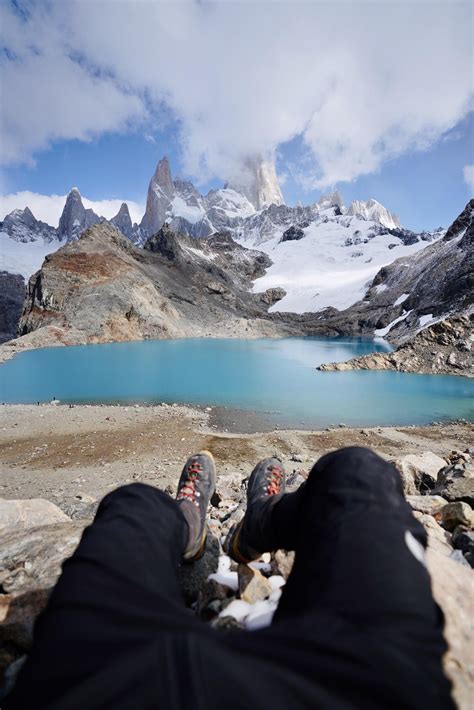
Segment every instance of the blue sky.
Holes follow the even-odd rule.
[[[109,135],[88,143],[76,140],[59,142],[37,156],[35,165],[18,165],[4,168],[2,193],[6,194],[25,190],[43,194],[66,194],[72,186],[78,186],[81,192],[91,200],[127,199],[144,204],[149,180],[156,166],[157,160],[166,154],[170,159],[174,176],[191,177],[183,171],[177,126],[171,126],[165,133],[156,135],[153,143],[141,134]],[[360,177],[351,182],[335,183],[347,204],[354,199],[374,198],[399,215],[403,225],[414,230],[431,229],[449,224],[474,194],[464,179],[463,171],[464,165],[474,163],[474,122],[472,112],[466,119],[440,139],[429,150],[408,152],[401,157],[387,161],[377,172]],[[292,167],[304,150],[295,140],[281,147],[277,164],[278,173],[283,176],[282,190],[287,204],[295,204],[300,200],[305,204],[316,200],[325,190],[304,188],[292,174]],[[202,192],[222,185],[222,180],[214,179],[200,184]]]
[[[472,196],[474,175],[473,78],[469,57],[473,55],[472,4],[463,0],[351,2],[273,3],[143,2],[137,14],[134,2],[116,3],[112,14],[107,0],[93,2],[17,0],[0,4],[3,55],[0,61],[2,88],[9,101],[3,103],[0,135],[2,154],[0,191],[10,208],[18,192],[28,191],[39,196],[64,195],[74,185],[91,201],[126,199],[144,205],[149,180],[160,157],[168,154],[174,174],[192,179],[204,192],[237,175],[245,158],[256,153],[275,158],[287,204],[309,203],[336,187],[346,200],[374,198],[399,215],[403,225],[416,230],[447,226]]]

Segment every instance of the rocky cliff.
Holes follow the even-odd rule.
[[[12,274],[4,271],[0,271],[0,343],[5,342],[16,336],[18,322],[22,311],[23,304],[25,297],[25,282],[23,278],[20,274]]]
[[[104,223],[89,228],[79,240],[68,244],[46,258],[42,268],[29,281],[26,303],[19,324],[19,334],[27,337],[34,332],[35,347],[58,342],[65,344],[101,342],[150,338],[170,338],[194,336],[237,336],[298,334],[302,332],[298,320],[293,324],[290,317],[268,314],[268,304],[276,295],[250,294],[249,283],[268,266],[268,258],[259,252],[238,246],[228,235],[218,234],[209,239],[198,241],[176,234],[165,226],[147,242],[144,249],[137,249],[115,229]]]
[[[318,370],[344,370],[361,369],[392,370],[417,373],[436,374],[456,374],[470,377],[474,377],[474,360],[473,356],[474,342],[473,324],[474,320],[474,312],[467,316],[456,316],[437,323],[421,331],[412,339],[399,346],[393,353],[373,353],[344,362],[319,365]]]

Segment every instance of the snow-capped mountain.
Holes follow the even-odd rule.
[[[395,230],[383,227],[379,221],[349,214],[338,200],[333,204],[332,196],[327,196],[306,218],[293,224],[284,231],[281,224],[274,228],[273,235],[263,240],[261,231],[257,247],[269,256],[273,262],[264,275],[254,282],[253,292],[263,292],[270,288],[280,287],[286,291],[286,296],[269,310],[274,311],[302,313],[308,311],[318,311],[330,306],[343,310],[363,298],[368,285],[380,268],[403,256],[408,256],[426,247],[428,243],[443,236],[443,231],[420,235],[401,228]],[[244,245],[252,246],[259,230],[255,225],[250,232],[245,233],[237,240]]]
[[[328,306],[346,308],[361,298],[367,285],[381,267],[400,257],[423,249],[429,242],[442,236],[442,232],[417,234],[402,228],[397,217],[375,200],[355,201],[346,207],[338,191],[323,196],[313,205],[291,207],[284,204],[274,165],[257,158],[247,161],[241,178],[202,195],[191,182],[172,177],[169,161],[165,156],[158,164],[149,184],[145,213],[139,225],[132,223],[127,205],[123,202],[117,215],[108,221],[137,246],[141,246],[166,223],[176,232],[195,238],[207,237],[218,232],[227,232],[245,248],[258,248],[270,257],[273,263],[264,276],[255,281],[254,292],[262,292],[275,287],[286,290],[285,297],[272,306],[273,310],[298,312],[317,311]],[[84,207],[78,188],[73,188],[68,195],[57,229],[35,219],[29,208],[12,212],[0,226],[0,247],[2,258],[2,268],[11,273],[20,273],[26,278],[39,269],[46,254],[53,252],[64,243],[76,240],[88,226],[107,220]]]

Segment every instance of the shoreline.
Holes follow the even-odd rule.
[[[288,472],[310,469],[315,460],[329,451],[349,445],[368,446],[387,459],[428,450],[445,457],[452,450],[474,447],[474,424],[461,422],[423,426],[332,427],[308,429],[252,429],[257,422],[245,416],[248,431],[229,430],[229,421],[238,422],[235,411],[191,407],[182,405],[130,405],[19,405],[2,405],[0,436],[0,460],[3,468],[0,483],[0,498],[46,498],[52,501],[72,500],[86,496],[101,497],[117,486],[137,480],[164,488],[175,487],[185,461],[193,452],[205,449],[211,450],[216,458],[220,480],[232,474],[245,478],[259,459],[274,455],[281,458]]]

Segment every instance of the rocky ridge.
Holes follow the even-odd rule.
[[[430,452],[400,457],[392,461],[401,475],[406,496],[415,516],[424,526],[428,535],[427,565],[431,575],[434,595],[444,612],[449,650],[444,660],[446,673],[453,683],[456,703],[461,710],[468,710],[474,689],[474,666],[471,652],[470,609],[474,580],[474,513],[471,506],[474,498],[474,471],[470,452],[457,450],[447,453],[444,459]],[[56,498],[55,505],[46,500],[1,500],[4,543],[0,552],[0,571],[2,587],[0,598],[0,655],[4,693],[14,682],[16,673],[30,647],[34,620],[44,607],[50,592],[59,575],[62,561],[72,554],[86,525],[90,523],[99,502],[81,493],[74,507]],[[293,565],[294,553],[280,550],[249,565],[237,565],[222,552],[221,542],[231,526],[245,514],[246,477],[231,473],[220,477],[209,513],[209,535],[205,555],[199,562],[181,567],[180,575],[181,585],[186,604],[206,623],[223,633],[236,628],[250,631],[269,625]],[[288,478],[288,491],[296,490],[308,473],[299,467]],[[174,497],[176,487],[170,484],[165,490]]]
[[[407,372],[431,374],[453,374],[474,377],[474,360],[473,356],[474,342],[473,324],[474,320],[474,307],[469,315],[455,316],[437,323],[420,331],[414,338],[402,343],[395,351],[388,353],[373,353],[344,362],[323,364],[316,369],[324,371],[343,371],[356,369],[369,370],[391,370]]]
[[[12,347],[22,342],[27,347],[33,333],[35,344],[75,344],[151,338],[168,338],[198,336],[266,336],[301,333],[301,325],[287,317],[268,314],[268,300],[277,301],[279,294],[276,290],[267,295],[249,293],[249,284],[268,267],[268,258],[258,251],[246,249],[234,242],[230,236],[221,233],[199,241],[175,233],[166,226],[145,243],[145,249],[139,249],[108,224],[103,223],[89,228],[78,241],[71,242],[46,258],[41,270],[30,279],[25,305],[19,324],[19,334],[26,337],[8,344]]]

